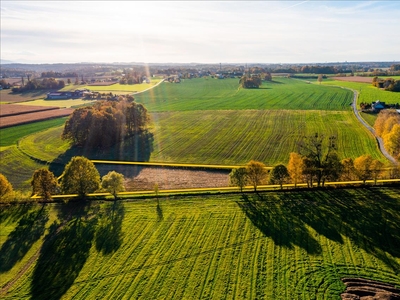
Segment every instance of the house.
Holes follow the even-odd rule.
[[[371,104],[371,110],[374,112],[378,112],[385,108],[385,102],[382,102],[379,100],[376,101]]]
[[[63,100],[72,98],[72,93],[70,92],[50,92],[48,93],[47,94],[47,98],[45,99],[52,100],[58,100],[63,99]]]

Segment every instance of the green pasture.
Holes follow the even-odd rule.
[[[169,112],[152,114],[154,126],[154,150],[151,155],[150,161],[163,161],[193,163],[245,164],[252,159],[262,161],[269,166],[288,162],[290,152],[297,152],[297,144],[303,136],[308,136],[318,132],[327,136],[335,134],[338,138],[338,153],[341,158],[351,157],[355,158],[365,154],[371,154],[374,158],[386,161],[380,153],[374,138],[365,128],[361,127],[352,112],[336,111],[294,111],[276,110],[262,111],[243,110],[241,111],[219,111]]]
[[[393,104],[400,103],[400,93],[396,92],[385,91],[377,88],[368,83],[349,82],[333,80],[324,80],[321,85],[332,86],[330,85],[344,87],[356,90],[360,93],[357,102],[359,103],[363,102],[367,103],[371,103],[379,100],[388,104]]]
[[[316,132],[328,135],[337,135],[338,139],[339,157],[344,158],[350,157],[355,158],[367,153],[385,162],[385,158],[380,153],[374,138],[367,130],[359,126],[356,119],[351,112],[313,111],[261,111],[244,110],[240,111],[205,111],[152,113],[153,133],[152,151],[149,156],[151,162],[195,163],[237,165],[244,164],[253,159],[262,161],[269,166],[288,162],[290,152],[297,151],[297,144],[303,136],[308,136]],[[68,149],[69,144],[60,138],[64,126],[60,126],[28,136],[20,140],[19,146],[22,151],[30,156],[41,160],[50,162]],[[130,160],[121,155],[120,160]],[[105,153],[104,159],[110,159]]]
[[[155,88],[135,96],[136,101],[144,104],[148,110],[152,112],[175,111],[220,110],[246,110],[250,109],[259,110],[278,110],[282,109],[289,110],[350,110],[350,105],[352,101],[352,92],[334,87],[320,86],[306,83],[300,80],[290,79],[280,77],[276,77],[273,82],[263,82],[262,86],[258,89],[247,89],[239,88],[239,79],[216,79],[210,78],[188,79],[184,80],[180,83],[171,83],[165,82]]]
[[[58,118],[27,124],[19,125],[7,128],[0,129],[0,147],[8,146],[11,145],[16,144],[19,139],[26,136],[37,132],[47,128],[54,127],[58,127],[64,124],[67,118]]]
[[[0,240],[0,282],[2,299],[302,299],[339,299],[344,287],[340,279],[344,277],[361,277],[399,285],[400,252],[399,225],[400,196],[397,188],[353,189],[236,195],[164,198],[144,201],[82,204],[75,203],[41,206],[9,206],[0,212],[1,231]]]
[[[155,79],[151,79],[151,83],[131,84],[133,85],[127,84],[121,84],[117,83],[110,85],[106,86],[86,85],[68,85],[63,88],[62,91],[72,91],[78,89],[87,89],[91,91],[110,93],[109,92],[120,94],[121,93],[128,93],[141,92],[150,88],[159,83],[163,79],[157,78]]]

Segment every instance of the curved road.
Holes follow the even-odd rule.
[[[381,152],[387,159],[393,163],[393,164],[398,165],[399,163],[396,159],[389,154],[384,147],[383,141],[381,137],[377,136],[374,129],[370,125],[366,123],[362,117],[361,117],[359,112],[357,109],[357,103],[358,91],[347,88],[343,88],[346,89],[351,90],[354,94],[352,106],[353,107],[353,111],[358,120],[374,135],[378,144],[379,148]]]

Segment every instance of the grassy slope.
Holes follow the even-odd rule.
[[[162,199],[159,206],[153,201],[140,201],[111,204],[92,203],[90,207],[56,206],[50,205],[39,214],[39,207],[28,214],[24,207],[11,207],[0,212],[2,229],[0,256],[6,263],[1,267],[0,286],[13,278],[35,253],[33,263],[2,299],[44,298],[83,299],[117,298],[146,299],[261,299],[339,299],[344,288],[339,279],[343,277],[362,277],[399,284],[400,256],[399,224],[400,194],[397,188],[342,190],[261,194],[261,200],[254,195],[243,198],[238,195]],[[58,222],[50,227],[57,215]],[[59,227],[61,222],[67,225]],[[12,244],[20,240],[25,242]]]
[[[32,160],[21,152],[17,147],[17,142],[22,138],[26,136],[36,136],[32,133],[40,133],[45,128],[58,127],[65,122],[66,118],[59,118],[56,119],[16,126],[8,128],[0,129],[0,158],[2,163],[0,165],[0,173],[4,174],[12,184],[14,189],[23,190],[30,190],[30,179],[34,171],[44,166]],[[51,143],[46,145],[40,145],[44,147],[59,147],[60,143],[60,139],[58,138]],[[36,149],[40,148],[36,143],[30,143],[31,147]],[[41,152],[42,155],[46,153]]]

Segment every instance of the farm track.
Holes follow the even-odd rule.
[[[364,120],[361,116],[357,108],[358,91],[350,89],[349,90],[353,91],[354,95],[352,106],[353,107],[353,111],[355,115],[360,122],[366,129],[372,133],[376,140],[378,144],[380,150],[383,155],[391,162],[396,165],[400,164],[399,163],[395,158],[388,153],[384,146],[383,139],[380,137],[376,135],[374,128],[364,121]],[[347,89],[349,88],[344,88]]]

